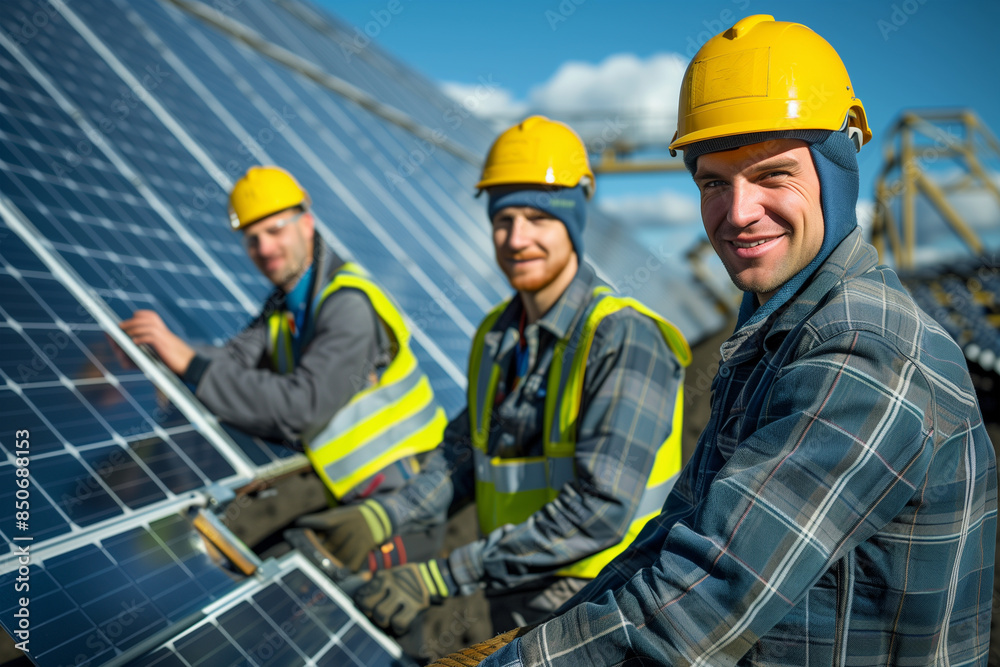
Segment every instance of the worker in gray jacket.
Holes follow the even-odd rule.
[[[196,395],[219,419],[249,434],[304,450],[336,503],[363,502],[371,496],[398,488],[418,471],[417,456],[440,443],[446,419],[409,346],[409,333],[397,308],[360,267],[337,256],[316,233],[309,196],[290,174],[277,167],[253,167],[236,183],[230,195],[230,226],[241,232],[249,257],[275,287],[254,322],[221,348],[195,349],[171,331],[155,311],[139,310],[120,325],[135,343],[149,345],[169,368],[195,389]]]

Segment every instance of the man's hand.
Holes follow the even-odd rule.
[[[404,634],[411,626],[418,614],[433,604],[441,604],[443,600],[458,591],[444,560],[439,559],[424,563],[411,563],[375,573],[370,581],[354,593],[354,601],[358,608],[372,619],[374,623],[397,636]]]
[[[120,328],[138,345],[149,345],[169,369],[179,376],[184,374],[195,355],[194,351],[185,341],[169,330],[161,318],[156,312],[149,310],[137,310],[131,318],[120,323]]]
[[[317,531],[324,547],[336,558],[353,572],[357,572],[365,562],[367,555],[391,536],[391,523],[384,509],[375,501],[369,499],[362,503],[340,507],[301,517],[297,520],[296,525]]]

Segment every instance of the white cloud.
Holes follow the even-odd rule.
[[[550,80],[532,89],[529,98],[531,109],[569,121],[588,142],[601,135],[608,127],[603,121],[585,122],[579,116],[588,114],[620,119],[619,126],[623,126],[622,138],[634,143],[654,142],[662,145],[670,140],[676,127],[676,108],[680,85],[687,62],[681,55],[664,53],[654,55],[644,60],[632,54],[613,54],[597,65],[581,62],[567,62],[560,67]]]
[[[873,223],[875,201],[868,199],[859,199],[856,205],[856,214],[859,225],[862,227],[865,237],[870,239]]]
[[[984,189],[976,191],[956,193],[950,196],[949,200],[956,212],[973,228],[979,230],[986,230],[995,229],[1000,222],[1000,203],[994,194]]]
[[[445,94],[471,112],[497,125],[497,129],[505,128],[527,113],[528,107],[526,102],[515,100],[511,92],[495,85],[486,86],[482,84],[469,84],[457,82],[442,82],[440,86]]]
[[[698,202],[689,196],[670,191],[664,191],[653,195],[639,196],[619,196],[601,199],[597,204],[600,209],[620,222],[632,226],[691,226],[700,227],[700,207]]]
[[[481,86],[451,82],[441,84],[444,92],[479,115],[505,127],[531,113],[539,113],[568,122],[587,142],[616,140],[639,146],[652,143],[662,147],[672,138],[676,125],[676,108],[680,85],[687,62],[683,56],[671,53],[655,54],[645,59],[626,53],[611,55],[598,64],[575,61],[563,63],[549,80],[532,88],[527,100],[518,100],[507,90],[495,87],[484,99],[476,98]],[[467,103],[469,99],[476,100],[475,107]]]

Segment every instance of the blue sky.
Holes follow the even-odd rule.
[[[576,99],[571,88],[588,71],[566,65],[573,62],[589,64],[594,79],[604,75],[604,93],[624,99],[647,87],[665,109],[676,106],[676,89],[670,63],[686,63],[704,40],[746,15],[764,13],[812,27],[840,52],[876,137],[860,154],[863,199],[871,199],[874,181],[883,161],[883,139],[902,108],[969,107],[978,113],[995,134],[1000,132],[1000,44],[995,32],[1000,23],[1000,2],[989,0],[954,2],[923,0],[809,2],[742,0],[709,0],[698,2],[575,0],[472,2],[412,0],[322,0],[317,3],[342,19],[370,33],[378,45],[424,75],[461,92],[460,84],[472,85],[487,79],[499,88],[497,107],[543,106],[555,99]],[[654,206],[674,208],[680,217],[696,216],[695,191],[685,173],[636,176],[604,176],[599,182],[598,199],[608,204],[645,200],[645,207],[621,209],[640,212]],[[611,61],[649,82],[617,92]],[[578,96],[581,107],[601,96],[592,89]],[[669,83],[656,88],[655,82],[669,79]]]

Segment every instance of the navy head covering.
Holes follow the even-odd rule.
[[[525,187],[521,189],[505,187],[501,188],[489,188],[488,216],[491,221],[497,212],[504,208],[514,206],[528,206],[544,212],[564,223],[579,260],[583,260],[583,232],[586,222],[586,196],[583,184],[581,184],[571,188],[559,187]]]
[[[691,173],[695,174],[698,156],[708,153],[733,149],[770,140],[787,138],[807,141],[817,172],[821,190],[821,205],[824,221],[824,237],[819,251],[810,263],[783,285],[763,306],[758,307],[755,293],[745,291],[737,322],[737,330],[750,323],[758,322],[767,317],[789,300],[832,252],[857,226],[856,207],[859,191],[859,171],[854,143],[846,133],[824,130],[788,130],[737,135],[708,140],[685,147],[684,156],[685,164]]]

